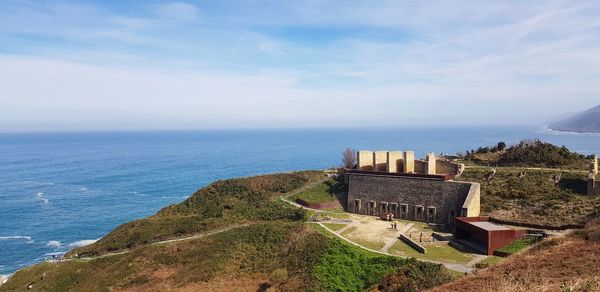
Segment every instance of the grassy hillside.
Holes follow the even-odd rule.
[[[507,148],[503,142],[499,142],[497,146],[481,147],[476,150],[469,150],[464,157],[467,162],[495,166],[559,167],[586,170],[589,164],[590,157],[571,151],[564,146],[558,146],[538,140],[524,140]]]
[[[556,238],[544,241],[530,249],[516,256],[511,256],[500,264],[454,282],[434,289],[431,291],[518,291],[600,291],[600,226],[598,221],[589,223],[586,230],[575,233],[565,237]]]
[[[164,245],[150,245],[138,248],[129,253],[111,256],[88,261],[76,260],[60,263],[43,263],[17,272],[8,283],[0,287],[0,291],[13,291],[22,290],[29,285],[33,285],[33,291],[106,291],[110,290],[159,291],[178,289],[190,291],[208,291],[221,289],[254,291],[271,287],[281,291],[313,290],[336,291],[357,291],[376,285],[385,277],[403,278],[402,284],[419,290],[445,283],[453,278],[441,265],[376,255],[346,244],[335,238],[328,237],[301,223],[269,222],[232,230],[204,238]]]
[[[498,168],[496,174],[488,179],[491,172],[489,168],[467,168],[457,180],[476,182],[481,183],[481,193],[482,213],[501,219],[521,222],[552,225],[577,224],[585,224],[588,220],[600,216],[600,196],[591,197],[585,196],[586,184],[586,173],[580,173],[562,172],[560,181],[556,183],[552,180],[552,176],[561,172],[546,170],[525,170],[525,177],[518,177],[522,170],[518,168]]]
[[[307,202],[320,203],[324,203],[333,202],[338,200],[338,196],[342,196],[343,193],[347,192],[345,185],[332,178],[330,178],[322,183],[290,197],[293,202],[297,199],[301,199]]]
[[[305,211],[276,200],[279,195],[301,187],[311,182],[321,179],[325,175],[319,171],[306,171],[287,174],[276,174],[219,181],[199,190],[182,203],[169,206],[161,210],[155,215],[123,224],[94,244],[72,250],[66,256],[72,256],[76,254],[86,256],[102,254],[108,252],[130,248],[160,240],[212,230],[221,227],[250,222],[281,220],[286,221],[300,221],[304,219]]]

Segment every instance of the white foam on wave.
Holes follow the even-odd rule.
[[[38,192],[36,195],[38,199],[42,201],[43,202],[45,203],[43,204],[48,204],[49,200],[48,199],[44,197],[44,193],[42,192]]]
[[[46,245],[49,247],[58,248],[62,246],[60,245],[62,245],[60,241],[54,240],[50,240],[52,241],[48,241]]]
[[[8,280],[10,276],[11,275],[0,275],[0,285],[5,284]]]
[[[90,239],[86,240],[82,240],[74,242],[70,244],[69,243],[69,247],[80,247],[92,244],[99,240],[100,239]]]
[[[0,236],[0,240],[25,240],[29,243],[32,243],[33,241],[31,237],[29,236],[22,236],[19,235],[15,236]]]

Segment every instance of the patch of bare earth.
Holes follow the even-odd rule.
[[[436,288],[430,291],[574,291],[600,291],[600,242],[593,242],[574,235],[551,239],[523,253],[510,257],[502,263],[496,266],[482,270],[475,274],[443,286]]]

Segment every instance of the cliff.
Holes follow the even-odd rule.
[[[549,128],[556,131],[568,132],[589,133],[600,133],[600,104],[590,109],[575,115],[569,118],[556,122],[550,125]]]

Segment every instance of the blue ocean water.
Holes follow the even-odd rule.
[[[452,153],[504,141],[510,144],[525,138],[539,138],[587,154],[600,152],[600,135],[562,134],[545,132],[537,128],[501,128],[480,127],[472,128],[335,129],[321,130],[235,130],[211,131],[131,132],[17,134],[0,134],[0,274],[8,274],[58,253],[99,238],[120,224],[138,218],[150,215],[166,205],[182,201],[197,189],[215,180],[249,175],[307,169],[322,169],[340,164],[341,153],[345,147],[360,149],[413,149],[420,158],[428,151]]]

